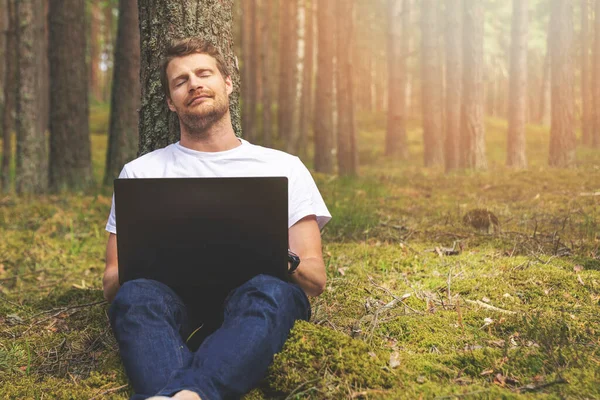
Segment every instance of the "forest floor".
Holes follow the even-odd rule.
[[[312,300],[313,316],[310,323],[297,323],[283,351],[277,355],[266,379],[246,399],[362,398],[377,399],[420,398],[600,398],[600,153],[578,148],[578,167],[564,170],[547,168],[548,127],[528,126],[528,171],[515,171],[504,168],[506,122],[492,119],[487,121],[489,171],[444,173],[440,170],[422,168],[421,130],[414,125],[409,131],[410,161],[398,162],[383,159],[384,118],[371,117],[360,120],[361,178],[342,178],[313,174],[333,217],[322,233],[329,284],[321,297]],[[111,203],[111,188],[99,188],[93,193],[66,194],[29,198],[0,196],[0,398],[54,399],[127,398],[130,393],[110,328],[101,288],[107,233],[103,230]],[[95,175],[101,181],[107,136],[94,133],[92,137]],[[496,217],[499,223],[477,229],[464,222],[464,216],[473,209],[482,209],[482,225]]]

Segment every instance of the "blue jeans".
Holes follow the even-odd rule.
[[[264,376],[276,353],[281,350],[296,319],[309,320],[311,309],[307,298],[301,287],[268,275],[259,275],[230,292],[223,305],[223,324],[206,338],[197,350],[191,351],[186,344],[185,337],[191,329],[188,314],[192,305],[185,305],[181,297],[163,283],[146,279],[128,281],[122,285],[109,309],[109,316],[113,331],[119,346],[120,354],[126,373],[136,393],[131,399],[142,399],[154,395],[169,396],[185,389],[198,393],[203,400],[237,399],[255,387]],[[198,304],[197,307],[220,307],[214,304]]]

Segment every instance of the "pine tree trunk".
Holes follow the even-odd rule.
[[[444,162],[443,154],[442,99],[440,94],[442,85],[440,51],[438,31],[436,0],[422,0],[421,5],[421,24],[422,46],[421,50],[422,80],[423,133],[424,143],[424,162],[426,167],[442,166]]]
[[[85,18],[85,0],[51,0],[49,16],[50,35],[49,40],[49,52],[51,84],[50,107],[50,185],[53,191],[85,188],[93,183],[88,117],[88,72],[85,60],[86,49]]]
[[[512,38],[511,49],[510,80],[510,91],[509,112],[507,150],[507,166],[518,168],[527,168],[525,132],[527,101],[527,54],[528,32],[528,0],[513,0]]]
[[[314,13],[316,0],[304,0],[304,53],[302,83],[302,89],[300,107],[299,134],[299,139],[298,152],[301,157],[305,157],[307,153],[308,141],[308,131],[312,121],[313,91],[313,75],[314,53]]]
[[[405,6],[409,1],[397,0],[388,0],[388,70],[389,90],[385,154],[403,160],[407,159],[408,153],[406,131],[406,61],[408,50],[409,31],[406,22],[409,10]]]
[[[253,40],[255,36],[254,31],[256,1],[253,0],[241,2],[242,10],[242,36],[241,40],[243,57],[241,67],[242,71],[242,133],[244,137],[250,141],[254,141],[255,119],[255,115],[256,103],[253,99],[255,90],[254,85],[254,72],[253,68],[256,64],[253,62],[254,54],[254,45]]]
[[[167,106],[164,92],[160,83],[159,75],[161,57],[169,41],[192,36],[199,36],[217,46],[223,54],[232,74],[234,91],[230,96],[230,110],[233,127],[237,135],[241,135],[240,107],[238,98],[240,82],[233,49],[232,12],[233,0],[180,0],[177,4],[169,2],[159,2],[152,0],[138,0],[138,7],[140,23],[141,49],[141,83],[142,97],[139,117],[140,121],[139,133],[140,137],[138,155],[142,155],[153,150],[164,147],[179,140],[179,122],[176,114],[170,112]]]
[[[109,141],[106,162],[104,180],[104,185],[111,185],[125,164],[136,157],[137,152],[138,136],[138,110],[140,102],[140,84],[139,80],[140,64],[140,48],[137,0],[119,0],[119,14],[117,38],[114,58],[115,62],[113,72],[109,137]]]
[[[284,139],[286,151],[293,154],[297,153],[298,137],[298,132],[295,124],[296,114],[297,62],[298,58],[297,53],[297,44],[298,40],[297,29],[297,0],[285,0],[281,2],[280,31],[281,38],[279,51],[280,61],[279,89],[278,102],[278,125],[279,137]]]
[[[336,36],[337,72],[336,77],[338,113],[337,136],[337,146],[338,174],[344,176],[354,176],[358,174],[358,154],[356,146],[356,125],[354,115],[354,91],[352,83],[352,55],[354,23],[353,18],[353,3],[346,0],[337,0],[337,10]]]
[[[34,13],[36,22],[36,45],[38,80],[40,86],[38,98],[38,111],[39,115],[38,124],[40,130],[45,133],[49,128],[50,96],[49,98],[50,83],[48,49],[48,0],[36,0]]]
[[[16,13],[16,0],[6,0],[6,12],[8,19],[6,41],[6,60],[4,80],[4,104],[2,118],[3,148],[2,150],[1,183],[2,190],[5,194],[10,191],[11,184],[10,173],[10,169],[12,158],[12,133],[14,125],[13,113],[16,107],[17,73],[16,32],[17,32],[18,21]]]
[[[17,4],[17,13],[19,28],[17,32],[17,77],[16,114],[17,147],[16,160],[16,190],[18,194],[31,193],[42,193],[46,191],[48,186],[46,137],[44,132],[40,130],[38,107],[40,103],[38,97],[40,87],[37,57],[37,47],[40,39],[38,30],[35,24],[36,20],[35,16],[37,1],[33,0],[19,0]]]
[[[103,40],[104,44],[103,48],[103,52],[107,62],[107,69],[104,74],[105,78],[103,83],[102,92],[102,100],[107,103],[111,98],[112,78],[114,70],[114,60],[113,55],[115,51],[115,44],[113,28],[113,1],[106,1],[103,12],[104,10]],[[137,5],[137,0],[135,1]],[[137,28],[139,31],[139,26]],[[139,32],[138,37],[139,39]]]
[[[581,62],[581,78],[582,106],[582,141],[585,146],[590,146],[592,142],[593,126],[593,118],[592,120],[593,111],[590,69],[590,39],[589,16],[589,0],[581,0],[581,14],[582,20],[581,41],[582,45]]]
[[[317,11],[317,36],[318,40],[317,59],[317,77],[315,98],[314,121],[315,149],[315,157],[314,166],[316,171],[326,173],[333,173],[333,161],[332,157],[333,143],[333,84],[334,76],[333,67],[334,39],[332,33],[333,29],[332,24],[335,20],[334,13],[334,2],[329,0],[319,0]]]
[[[483,83],[483,40],[484,12],[482,0],[464,0],[463,31],[463,100],[461,116],[461,139],[460,143],[461,157],[461,168],[487,169],[487,163],[485,149],[485,133],[483,108],[484,104]]]
[[[460,132],[461,76],[462,51],[461,44],[461,30],[462,0],[446,0],[446,61],[446,124],[445,147],[445,170],[448,171],[458,168],[460,155],[459,148]]]
[[[593,132],[591,142],[592,147],[596,148],[600,148],[600,1],[595,1],[595,11],[594,32],[595,36],[594,40],[593,63],[593,100],[594,110],[593,114],[594,122]]]
[[[550,79],[550,45],[551,47],[550,38],[550,32],[551,28],[549,23],[548,27],[548,31],[546,43],[546,52],[544,60],[542,83],[539,102],[538,123],[548,126],[550,125],[550,104],[551,100]]]
[[[574,97],[573,93],[574,75],[574,67],[571,53],[573,44],[573,6],[571,2],[560,0],[552,0],[552,6],[550,27],[551,59],[551,124],[549,166],[564,167],[573,166],[575,159],[575,148],[576,142],[574,128]]]
[[[2,10],[2,13],[0,13],[0,113],[4,103],[4,88],[5,68],[7,63],[6,56],[6,45],[8,33],[9,26],[9,20],[7,0],[0,0],[0,10]]]
[[[262,134],[264,146],[269,147],[272,145],[272,93],[271,82],[273,73],[269,67],[272,65],[270,61],[272,56],[270,50],[272,46],[271,41],[272,36],[273,4],[273,0],[262,0],[262,9],[260,21],[261,29],[261,63],[263,67],[260,69],[262,82],[262,104],[263,108],[262,113]]]
[[[89,53],[90,57],[89,70],[89,76],[90,92],[94,99],[98,101],[101,99],[100,80],[100,9],[99,0],[91,0],[90,3],[91,8],[90,19],[90,34]]]

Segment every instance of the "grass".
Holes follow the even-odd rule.
[[[540,126],[527,127],[529,170],[515,171],[504,168],[506,122],[494,119],[487,120],[489,172],[444,172],[422,168],[421,132],[417,120],[409,125],[410,160],[403,162],[383,158],[384,119],[377,115],[360,118],[361,177],[345,178],[313,174],[334,218],[322,233],[329,284],[324,294],[313,301],[312,323],[298,323],[259,388],[246,395],[246,399],[363,398],[378,399],[421,398],[600,398],[600,197],[587,194],[600,191],[600,152],[578,148],[578,167],[564,170],[547,168],[548,129]],[[95,192],[19,199],[13,194],[0,198],[0,350],[0,398],[125,399],[131,394],[107,320],[101,289],[106,234],[104,228],[111,201],[111,188],[98,188]],[[478,208],[495,213],[501,225],[495,231],[480,231],[462,223],[465,213]],[[92,134],[95,181],[101,182],[107,135]],[[93,116],[98,127],[105,123],[106,112],[101,106]]]

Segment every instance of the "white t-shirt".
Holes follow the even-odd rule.
[[[189,177],[259,177],[284,176],[288,178],[288,228],[304,217],[315,214],[320,230],[330,220],[331,216],[310,173],[298,157],[276,150],[254,145],[243,139],[239,139],[242,145],[226,151],[216,152],[203,152],[194,150],[181,146],[178,142],[144,155],[125,165],[120,174],[119,178],[166,178]],[[107,231],[117,234],[114,201],[114,195],[112,205],[106,228]]]

